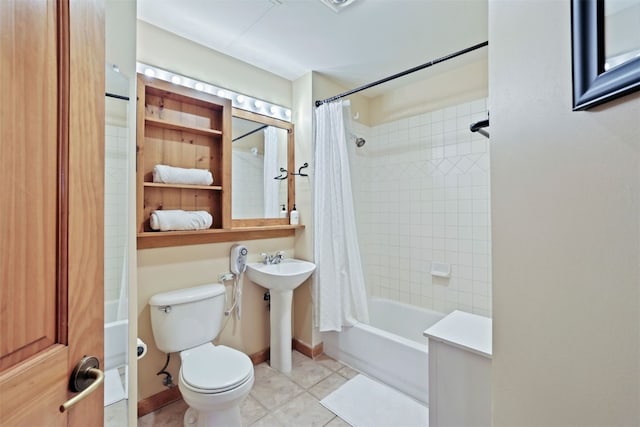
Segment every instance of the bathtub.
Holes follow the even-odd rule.
[[[324,353],[406,394],[423,403],[428,405],[428,350],[427,339],[422,335],[423,331],[444,317],[445,314],[382,298],[371,298],[369,304],[370,324],[360,323],[341,332],[324,332],[322,336],[324,344]]]
[[[107,406],[127,398],[128,394],[128,370],[127,366],[128,350],[128,319],[117,320],[117,313],[118,301],[105,301],[104,347],[104,370],[105,374],[104,391],[104,406]]]
[[[117,311],[118,301],[106,301],[105,306],[104,344],[105,357],[104,360],[104,369],[107,370],[126,365],[127,361],[128,327],[128,319],[117,320]]]

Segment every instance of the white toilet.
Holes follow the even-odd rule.
[[[225,287],[220,284],[209,284],[153,295],[149,301],[153,334],[157,347],[167,353],[180,352],[181,364],[179,375],[179,388],[185,401],[189,406],[184,418],[184,426],[208,427],[213,426],[241,426],[239,405],[249,393],[254,383],[254,372],[252,362],[247,355],[237,350],[221,345],[216,346],[211,342],[220,332],[223,326],[223,316],[225,300]]]

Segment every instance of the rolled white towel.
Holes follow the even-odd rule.
[[[205,185],[211,185],[213,182],[213,177],[211,171],[204,169],[188,169],[159,164],[154,166],[153,175],[153,182],[157,183],[178,184]]]
[[[150,225],[153,230],[167,231],[194,230],[202,230],[210,228],[212,224],[213,218],[208,212],[204,211],[165,210],[155,210],[150,216]]]

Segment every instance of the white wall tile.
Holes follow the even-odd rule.
[[[373,295],[390,298],[441,311],[460,309],[486,315],[491,315],[490,209],[489,204],[489,145],[483,136],[468,132],[470,122],[487,118],[485,98],[366,129],[362,125],[361,133],[368,135],[366,156],[354,149],[350,154],[357,156],[352,172],[357,219],[367,285]],[[431,278],[430,271],[431,260],[453,264],[451,279]]]
[[[105,149],[104,228],[105,232],[104,241],[104,277],[105,301],[118,300],[120,295],[122,274],[124,264],[125,248],[127,244],[127,228],[128,196],[127,192],[128,184],[128,129],[106,124],[105,129]]]

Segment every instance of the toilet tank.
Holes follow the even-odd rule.
[[[225,301],[225,287],[221,284],[207,284],[153,295],[149,301],[153,334],[156,345],[160,350],[166,353],[177,352],[198,346],[211,341],[220,333],[222,326]]]

